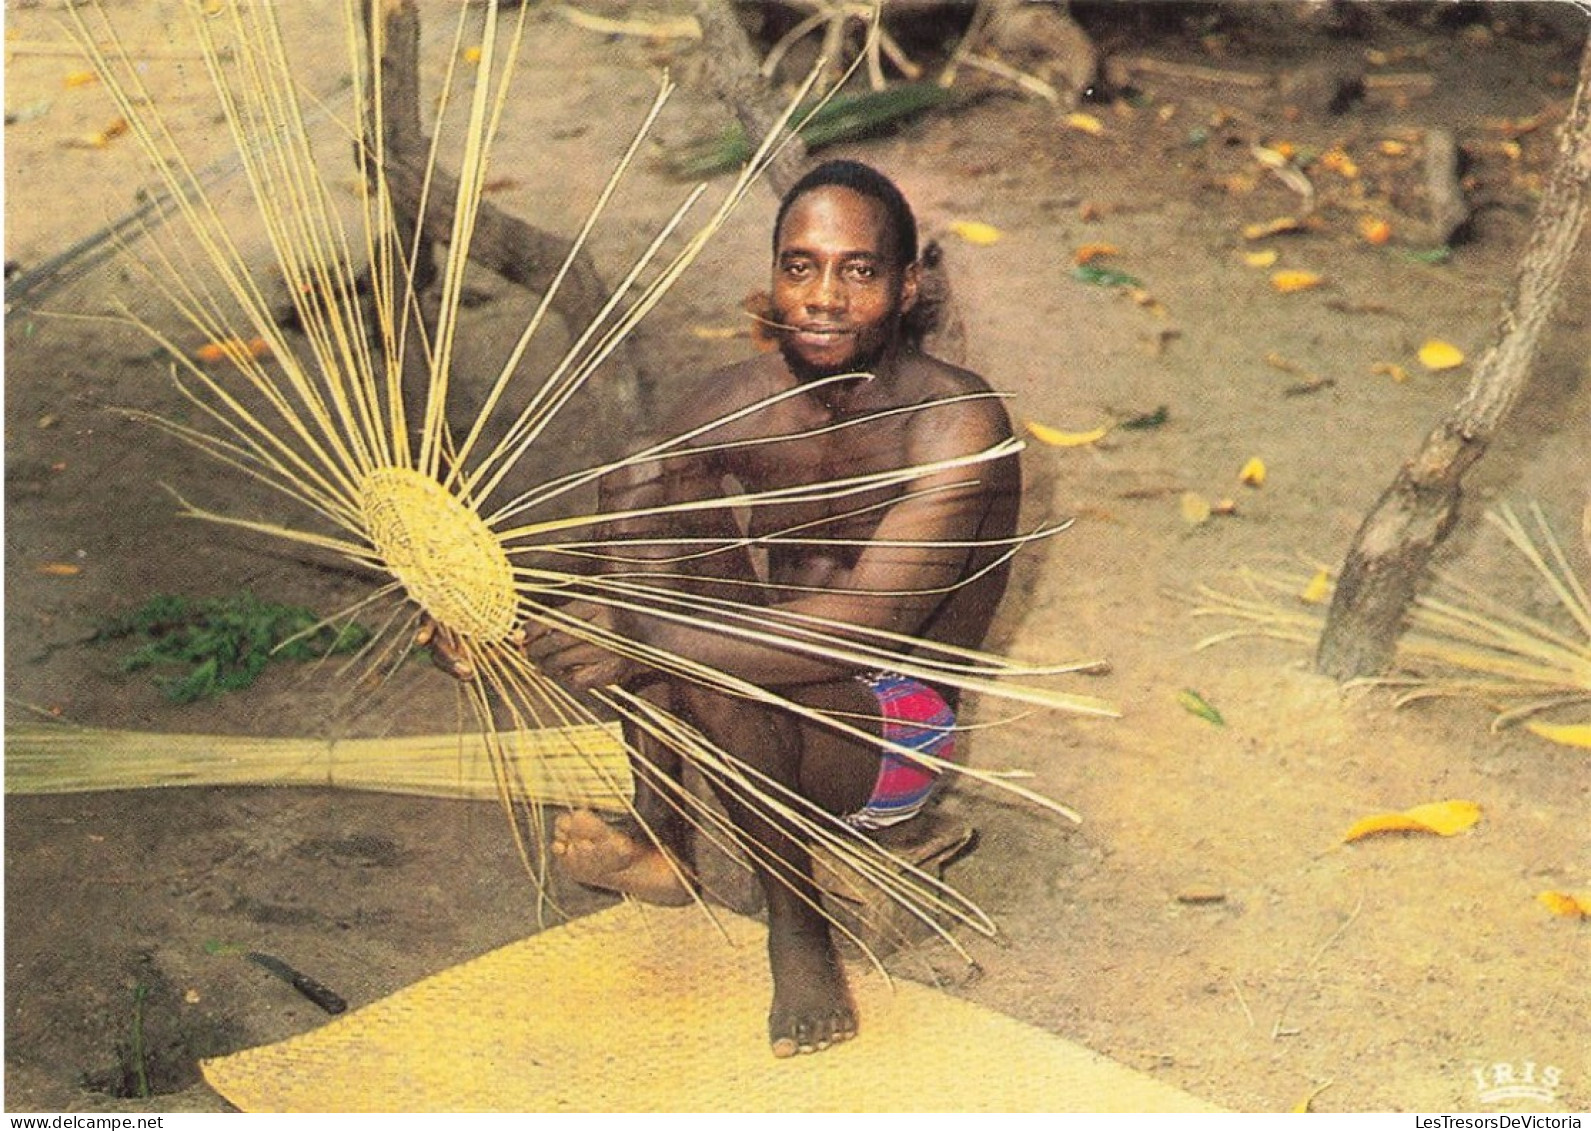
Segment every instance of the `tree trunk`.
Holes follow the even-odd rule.
[[[695,15],[702,31],[702,48],[706,75],[713,92],[731,108],[754,147],[770,133],[783,108],[773,96],[760,72],[759,61],[749,38],[741,26],[729,0],[696,0]],[[806,170],[809,156],[800,138],[793,138],[771,164],[766,175],[775,195],[782,198]]]
[[[1420,451],[1401,470],[1363,523],[1347,556],[1316,655],[1316,670],[1341,680],[1382,674],[1390,666],[1406,613],[1431,556],[1457,522],[1463,475],[1484,453],[1499,424],[1517,401],[1538,352],[1541,336],[1556,306],[1562,278],[1580,237],[1588,206],[1587,190],[1591,183],[1591,42],[1587,40],[1574,99],[1560,137],[1560,151],[1534,221],[1530,240],[1493,342],[1481,358],[1464,397],[1426,439]]]

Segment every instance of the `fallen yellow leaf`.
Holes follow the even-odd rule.
[[[1323,167],[1336,172],[1348,179],[1356,179],[1360,173],[1357,165],[1345,151],[1339,148],[1334,148],[1322,154],[1319,159],[1319,164]]]
[[[63,79],[63,84],[68,88],[85,86],[98,82],[98,76],[95,71],[87,69],[70,71]]]
[[[992,225],[980,221],[958,220],[950,223],[949,230],[963,240],[977,246],[986,246],[998,242],[1002,237],[1001,231]]]
[[[1324,283],[1324,278],[1316,273],[1302,270],[1285,270],[1274,273],[1271,277],[1272,286],[1280,293],[1291,293],[1318,287]]]
[[[1203,496],[1196,492],[1189,491],[1182,494],[1179,501],[1179,508],[1183,520],[1189,524],[1195,526],[1203,524],[1211,517],[1212,511],[1210,502]]]
[[[1102,135],[1105,130],[1103,123],[1097,118],[1089,114],[1078,112],[1074,112],[1067,115],[1065,121],[1069,127],[1094,136]]]
[[[1419,361],[1429,370],[1436,371],[1454,368],[1462,364],[1465,359],[1464,354],[1456,347],[1442,340],[1432,339],[1425,342],[1418,351]]]
[[[1481,811],[1477,803],[1461,800],[1450,800],[1421,805],[1399,813],[1380,814],[1362,819],[1351,826],[1343,836],[1344,842],[1352,842],[1367,836],[1384,832],[1426,832],[1448,837],[1471,828],[1480,819]]]
[[[1324,601],[1331,592],[1332,588],[1330,574],[1326,569],[1320,569],[1311,579],[1299,594],[1299,598],[1306,603],[1318,604]]]
[[[1328,1081],[1316,1087],[1308,1093],[1291,1109],[1291,1113],[1310,1113],[1314,1110],[1311,1105],[1318,1096],[1331,1086],[1332,1081]]]
[[[1279,258],[1278,252],[1274,249],[1268,249],[1244,254],[1244,260],[1247,266],[1258,268],[1267,268],[1273,266]]]
[[[1263,461],[1257,457],[1253,457],[1246,462],[1239,473],[1239,480],[1246,485],[1257,488],[1263,485],[1266,475],[1266,467]]]
[[[1304,222],[1298,218],[1289,216],[1275,219],[1270,221],[1247,225],[1243,228],[1242,233],[1247,240],[1255,240],[1274,235],[1299,231],[1305,227]]]
[[[105,148],[110,141],[126,132],[129,126],[124,118],[117,118],[103,129],[99,131],[64,139],[63,144],[73,148]]]
[[[1543,891],[1536,896],[1537,901],[1555,915],[1572,918],[1591,918],[1591,893],[1572,893],[1557,891]]]
[[[1526,724],[1526,729],[1540,737],[1559,744],[1591,749],[1591,724],[1558,725],[1532,722]]]
[[[1026,424],[1027,431],[1038,440],[1050,446],[1063,447],[1073,447],[1090,445],[1103,438],[1110,430],[1110,425],[1102,425],[1088,431],[1066,431],[1029,420]]]
[[[1147,289],[1140,287],[1129,287],[1126,291],[1137,305],[1160,317],[1165,317],[1167,312],[1164,306]]]
[[[464,61],[471,64],[478,64],[482,56],[482,48],[479,46],[470,46],[465,49],[462,54]]]
[[[1391,225],[1383,219],[1368,214],[1360,217],[1357,227],[1360,235],[1366,242],[1377,246],[1385,244],[1390,240],[1392,233]]]

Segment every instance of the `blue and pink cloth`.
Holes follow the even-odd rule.
[[[941,759],[951,759],[955,748],[955,713],[938,691],[915,679],[888,671],[858,677],[877,698],[883,723],[882,737],[887,741],[910,750]],[[845,819],[854,827],[866,830],[880,829],[908,820],[922,810],[932,795],[940,777],[936,771],[891,750],[882,751],[880,770],[872,795],[863,808]]]

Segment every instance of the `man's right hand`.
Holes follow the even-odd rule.
[[[468,645],[460,635],[426,614],[422,616],[421,624],[414,637],[414,644],[418,647],[428,648],[433,662],[437,667],[461,682],[469,682],[476,678],[476,671]]]

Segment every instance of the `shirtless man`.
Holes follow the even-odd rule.
[[[780,349],[711,374],[681,404],[663,435],[679,434],[787,390],[808,390],[710,431],[700,441],[802,436],[659,460],[611,477],[603,486],[603,514],[672,501],[719,497],[729,481],[748,491],[812,484],[950,460],[984,451],[1012,435],[1006,414],[981,377],[906,348],[900,325],[918,298],[917,229],[909,207],[893,183],[864,164],[832,161],[813,170],[783,200],[775,227],[771,310]],[[924,473],[908,484],[846,498],[755,508],[744,532],[728,514],[617,522],[623,533],[712,538],[767,535],[793,529],[828,544],[768,544],[764,563],[739,550],[701,558],[697,577],[673,583],[822,618],[970,648],[980,646],[1006,582],[1003,567],[983,572],[1000,554],[996,543],[1014,533],[1020,483],[1017,461],[1009,456],[963,468]],[[861,829],[876,829],[913,816],[929,798],[931,772],[792,714],[669,677],[560,632],[532,628],[526,651],[545,673],[574,689],[623,684],[687,720],[719,747]],[[827,923],[816,907],[809,853],[797,835],[729,795],[721,798],[737,829],[777,859],[758,866],[769,914],[769,954],[774,986],[768,1031],[775,1056],[815,1051],[854,1036],[858,1025]],[[896,676],[862,671],[734,636],[631,615],[621,627],[626,634],[818,709],[867,720],[860,725],[946,758],[953,747],[952,723],[955,694]],[[646,746],[647,765],[638,766],[637,812],[660,843],[582,811],[559,820],[552,849],[563,871],[577,881],[663,903],[685,903],[692,866],[687,828],[647,783],[648,774],[678,775],[678,756]],[[918,407],[827,432],[823,427],[910,405]],[[611,624],[616,614],[590,604],[578,614]],[[724,585],[757,578],[766,586]]]

